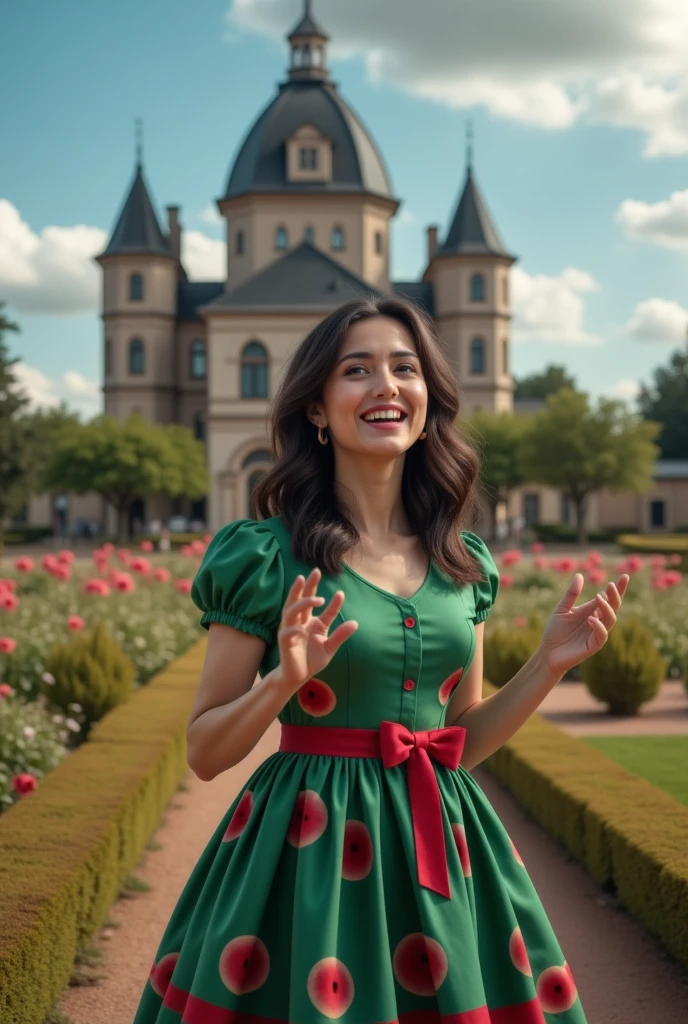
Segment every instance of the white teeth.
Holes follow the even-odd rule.
[[[384,410],[379,412],[374,412],[364,417],[365,421],[382,420],[401,420],[402,416],[399,411],[391,410]]]

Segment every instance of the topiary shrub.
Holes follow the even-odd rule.
[[[534,653],[540,642],[542,630],[531,621],[527,626],[516,627],[499,622],[487,630],[484,637],[484,676],[494,685],[500,687],[512,678]]]
[[[634,715],[642,705],[656,696],[666,675],[667,661],[657,648],[653,632],[636,616],[630,615],[622,621],[616,623],[603,648],[581,664],[582,677],[592,696],[608,705],[609,713],[620,715]]]
[[[126,700],[132,692],[135,672],[134,664],[108,632],[102,621],[92,630],[79,633],[69,640],[53,647],[46,661],[46,695],[52,704],[68,713],[75,712],[80,715],[83,728],[79,740],[85,739],[93,723],[97,722],[109,711]]]

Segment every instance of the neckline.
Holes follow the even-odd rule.
[[[357,579],[372,589],[392,600],[404,603],[412,603],[416,601],[429,582],[433,569],[433,561],[430,557],[426,575],[423,581],[417,590],[410,597],[404,597],[380,587],[360,574],[345,562],[342,562],[344,569]]]

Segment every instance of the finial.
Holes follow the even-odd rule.
[[[306,16],[310,16],[311,12],[311,0],[304,0],[304,15]]]
[[[466,157],[467,169],[469,173],[472,169],[473,155],[473,122],[469,119],[466,124]]]
[[[135,139],[136,161],[137,167],[140,168],[143,162],[143,122],[142,118],[138,117],[135,120]]]

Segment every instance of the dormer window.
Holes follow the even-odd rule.
[[[303,124],[286,142],[287,172],[287,180],[291,182],[322,183],[332,180],[332,141],[312,124]]]

